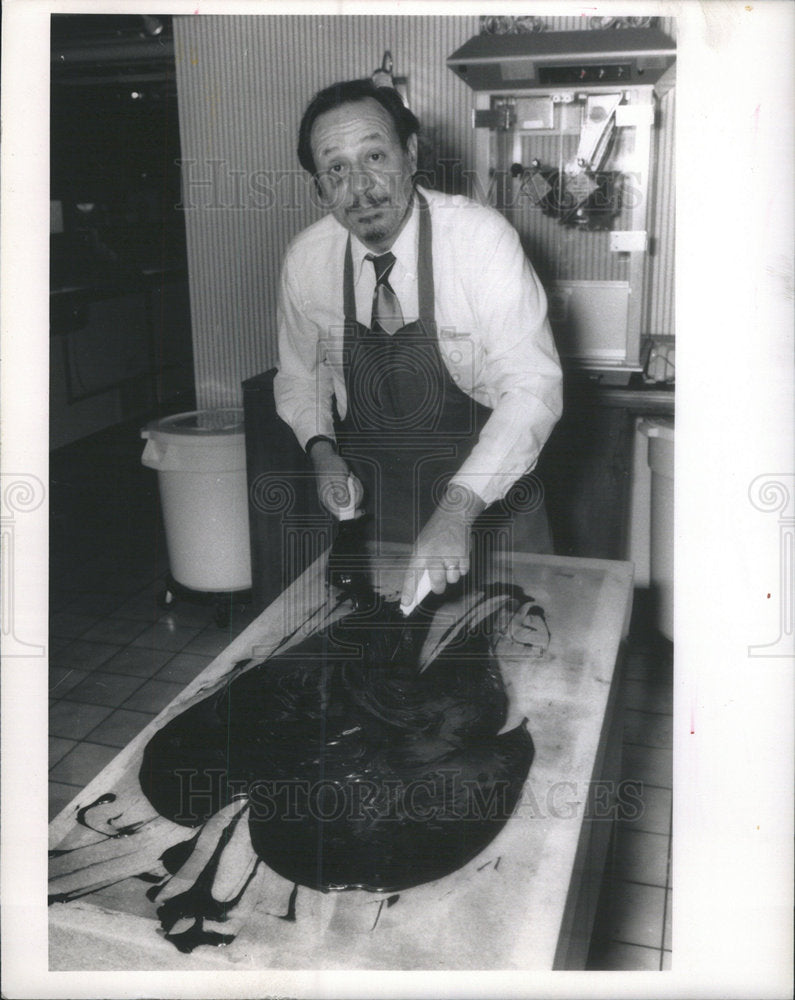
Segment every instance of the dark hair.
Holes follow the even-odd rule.
[[[325,88],[317,93],[307,107],[300,123],[298,143],[298,157],[302,167],[313,175],[317,172],[311,148],[311,133],[314,123],[321,114],[345,104],[358,102],[370,98],[378,102],[390,115],[402,148],[406,151],[409,137],[419,131],[420,124],[417,118],[404,104],[398,92],[390,86],[376,86],[369,77],[337,83]]]

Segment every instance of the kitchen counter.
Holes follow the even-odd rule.
[[[673,388],[662,387],[655,385],[646,388],[614,387],[599,387],[596,391],[596,400],[598,405],[626,409],[634,415],[648,415],[671,416],[675,411],[675,394]]]
[[[536,754],[516,811],[491,844],[463,868],[441,879],[401,892],[397,898],[359,891],[323,893],[297,888],[266,867],[239,937],[222,949],[203,945],[187,956],[164,939],[139,871],[136,853],[146,853],[147,825],[135,824],[149,807],[136,780],[143,750],[153,733],[184,708],[225,684],[236,663],[248,657],[263,661],[283,637],[287,623],[325,603],[325,556],[317,560],[77,796],[50,825],[51,846],[65,852],[53,862],[61,869],[55,892],[75,878],[92,880],[112,866],[117,882],[50,909],[50,969],[55,970],[262,970],[267,969],[488,970],[582,968],[586,958],[611,826],[611,796],[619,776],[621,720],[618,708],[618,662],[631,611],[632,569],[628,563],[518,554],[513,559],[513,578],[544,607],[552,638],[547,651],[527,664],[531,671],[528,722]],[[120,840],[102,839],[77,823],[78,809],[108,800],[110,829],[130,831]]]
[[[54,245],[50,263],[50,294],[49,299],[51,448],[60,447],[141,413],[156,409],[168,398],[188,390],[193,385],[193,360],[187,268],[176,254],[120,254],[116,260],[102,260],[77,248],[71,258],[64,245]]]
[[[55,298],[66,295],[77,295],[88,297],[104,298],[148,289],[160,282],[186,278],[187,272],[185,264],[180,262],[171,264],[155,264],[132,267],[122,266],[110,266],[53,270],[51,277],[50,297]]]
[[[564,384],[564,405],[596,405],[604,407],[627,409],[632,415],[647,415],[672,416],[675,411],[675,386],[671,383],[645,383],[639,373],[633,374],[626,386],[607,385],[592,381],[578,373],[566,373]]]

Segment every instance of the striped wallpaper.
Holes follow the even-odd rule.
[[[478,18],[450,16],[368,16],[262,15],[174,17],[175,49],[182,152],[183,197],[187,236],[197,401],[200,408],[241,404],[240,381],[272,366],[276,360],[275,331],[276,290],[283,251],[291,238],[320,215],[311,202],[311,188],[295,156],[296,130],[303,109],[316,90],[339,79],[368,75],[380,64],[385,49],[392,51],[395,75],[408,77],[409,100],[423,127],[419,168],[435,172],[436,186],[457,191],[461,181],[455,163],[468,170],[474,166],[472,131],[470,127],[471,90],[446,67],[446,57],[479,30]],[[650,309],[654,332],[668,332],[672,295],[673,178],[670,127],[666,121],[660,149],[667,150],[669,167],[658,194],[658,214],[666,220],[665,263],[657,256],[651,265],[654,294]],[[580,18],[548,18],[550,31],[582,28]],[[673,25],[668,21],[660,26],[673,35]]]
[[[657,166],[657,181],[650,225],[652,240],[648,274],[647,313],[645,320],[645,331],[652,335],[674,335],[674,309],[675,296],[674,277],[675,227],[675,152],[674,148],[675,130],[675,90],[671,89],[660,101],[661,128],[656,133],[655,155]]]

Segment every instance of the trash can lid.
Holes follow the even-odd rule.
[[[236,408],[192,411],[158,419],[149,423],[142,432],[142,436],[148,437],[150,432],[189,436],[195,438],[217,437],[223,435],[241,435],[244,429],[244,410]]]

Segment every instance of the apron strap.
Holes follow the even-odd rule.
[[[429,206],[427,201],[421,193],[417,192],[419,207],[418,287],[418,299],[419,321],[427,335],[434,336],[436,332],[435,316],[433,263],[432,246],[432,231]]]
[[[351,238],[349,234],[346,246],[343,277],[343,313],[344,317],[343,334],[343,375],[350,406],[350,397],[352,390],[350,382],[350,361],[357,339],[359,327],[356,317],[356,306],[353,279],[353,266],[352,261]]]
[[[344,322],[347,336],[348,328],[356,324],[357,320],[356,304],[353,280],[353,265],[352,260],[351,237],[349,233],[347,241],[344,261],[343,284],[343,308]]]

